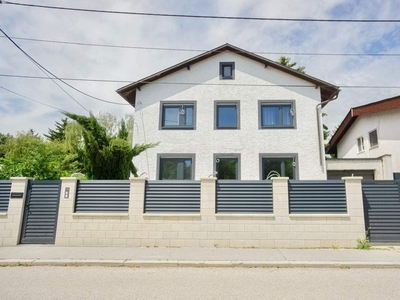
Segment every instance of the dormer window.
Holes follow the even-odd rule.
[[[235,63],[233,62],[221,62],[220,65],[220,79],[234,79],[234,75]]]

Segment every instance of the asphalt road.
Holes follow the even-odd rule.
[[[347,299],[400,299],[400,269],[322,269],[300,268],[287,269],[271,268],[145,268],[81,267],[1,267],[0,272],[0,299],[7,299]]]

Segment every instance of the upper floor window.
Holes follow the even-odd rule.
[[[369,133],[370,148],[377,146],[378,146],[378,142],[377,131],[376,129],[370,132]]]
[[[220,62],[220,79],[234,79],[235,62]]]
[[[194,102],[187,103],[167,102],[161,102],[161,106],[160,127],[162,129],[195,129],[195,117],[196,103]]]
[[[363,137],[359,137],[357,140],[358,153],[359,152],[363,152],[365,150],[364,145],[364,141]]]
[[[215,129],[239,129],[239,101],[215,101]]]
[[[259,107],[260,115],[260,128],[295,128],[295,114],[294,101],[283,102],[279,102],[260,101],[260,109]]]

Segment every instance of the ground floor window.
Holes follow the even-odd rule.
[[[194,178],[194,155],[189,155],[186,157],[182,157],[167,155],[159,155],[158,180],[190,180]]]
[[[272,177],[289,177],[289,179],[297,179],[297,155],[282,155],[277,156],[273,155],[260,155],[261,165],[261,180],[269,179]]]
[[[217,179],[236,180],[240,179],[240,155],[238,154],[216,154],[214,155],[215,167],[216,175]]]

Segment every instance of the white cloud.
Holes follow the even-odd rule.
[[[0,8],[1,28],[11,36],[95,43],[104,43],[139,46],[199,49],[209,49],[228,42],[250,51],[285,52],[356,53],[378,50],[387,53],[400,53],[400,26],[396,23],[387,24],[369,23],[318,23],[272,22],[165,18],[71,12],[20,7],[3,4]],[[29,3],[144,12],[157,12],[239,16],[305,18],[373,18],[398,19],[399,1],[362,1],[340,0],[320,1],[316,0],[276,1],[246,0],[192,1],[171,0],[167,1],[78,1],[33,1],[23,1]],[[60,77],[121,79],[135,81],[199,53],[90,47],[31,42],[16,40],[26,51],[47,68]],[[397,86],[400,73],[398,57],[309,56],[289,55],[300,65],[306,66],[306,71],[311,75],[338,85],[374,85]],[[48,107],[23,100],[0,89],[0,132],[14,133],[19,130],[27,130],[32,128],[43,134],[63,116]],[[35,99],[63,109],[78,113],[86,113],[49,80],[17,79],[0,77],[0,85]],[[343,89],[338,100],[325,107],[328,117],[323,119],[332,128],[342,120],[350,107],[400,94],[400,89]],[[4,38],[0,38],[0,73],[44,76],[35,66]],[[115,102],[125,102],[114,90],[124,85],[119,83],[73,82],[72,85],[92,95]],[[86,97],[76,92],[65,88],[83,105],[94,112],[107,111],[122,116],[133,111],[131,107],[105,104]],[[264,55],[271,59],[277,59],[279,55]],[[27,109],[19,109],[23,105]]]

